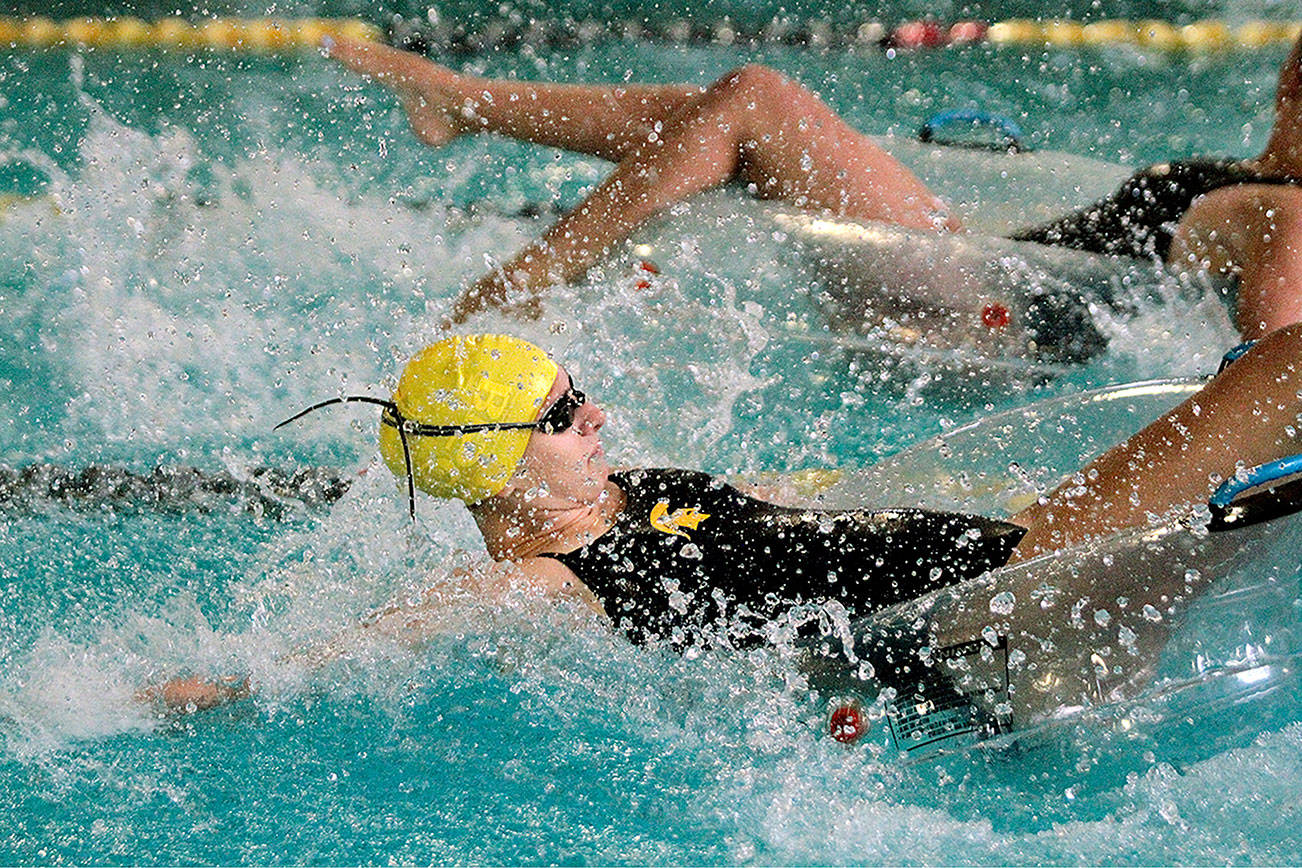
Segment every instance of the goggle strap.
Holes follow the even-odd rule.
[[[396,422],[386,417],[382,419],[383,423],[402,428],[408,433],[424,436],[455,436],[496,431],[517,430],[536,430],[539,423],[533,422],[509,423],[474,423],[462,425],[435,425],[402,418],[395,409],[393,414],[401,421]]]
[[[386,424],[390,424],[397,429],[402,447],[407,480],[409,515],[414,522],[415,516],[415,494],[414,473],[407,433],[425,436],[445,436],[492,431],[529,429],[540,430],[539,423],[484,423],[456,426],[444,426],[428,425],[403,418],[396,402],[364,395],[353,395],[332,398],[317,403],[278,423],[272,430],[278,429],[324,407],[344,403],[367,403],[382,407],[392,415],[392,421],[387,414],[382,420]],[[582,404],[583,400],[579,399],[574,406]]]
[[[396,402],[363,395],[354,395],[332,398],[319,402],[305,409],[276,425],[274,431],[315,411],[331,405],[356,402],[377,405],[393,413],[396,418],[403,419],[397,407]],[[415,495],[414,474],[406,430],[403,424],[396,425],[402,448],[406,473],[409,513],[411,520],[415,521]]]
[[[373,404],[397,412],[397,405],[394,401],[362,395],[355,395],[332,398],[319,402],[305,409],[274,426],[274,431],[315,411],[334,404],[357,402]]]
[[[414,474],[406,432],[402,426],[398,426],[398,432],[403,452],[407,483],[410,521],[415,522],[415,497]]]

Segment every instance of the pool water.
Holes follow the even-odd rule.
[[[573,204],[609,167],[597,160],[477,136],[431,152],[412,138],[392,97],[320,59],[14,51],[0,55],[0,190],[21,195],[0,211],[0,456],[6,466],[185,465],[247,477],[256,467],[332,467],[354,481],[333,507],[286,502],[281,510],[238,496],[162,508],[101,498],[7,497],[0,538],[0,863],[1187,863],[1282,864],[1301,858],[1302,715],[1293,681],[1213,718],[1184,709],[1116,719],[1106,712],[1068,721],[1029,745],[909,763],[879,737],[849,750],[826,736],[823,704],[780,655],[714,652],[689,658],[631,647],[582,614],[519,605],[492,611],[458,597],[455,571],[487,568],[465,510],[421,499],[414,529],[397,486],[375,460],[372,414],[340,408],[273,434],[272,425],[311,402],[348,391],[385,395],[403,359],[436,335],[434,323],[458,288],[546,225],[520,212]],[[855,353],[829,339],[810,291],[817,281],[774,233],[765,208],[727,190],[691,204],[641,233],[663,273],[637,290],[632,249],[619,251],[584,284],[555,294],[542,321],[524,326],[488,315],[475,326],[518,331],[554,349],[610,414],[606,449],[616,460],[750,474],[867,466],[935,432],[999,411],[1121,380],[1208,373],[1235,336],[1215,292],[1137,267],[1126,278],[1140,312],[1104,323],[1112,343],[1103,357],[1054,378],[993,372],[968,381],[907,353]],[[1250,154],[1263,144],[1282,49],[1209,56],[982,46],[918,55],[600,42],[574,49],[458,58],[469,71],[563,80],[710,80],[741,62],[764,61],[800,78],[865,131],[908,135],[939,108],[976,105],[1017,118],[1036,146],[1129,165],[1197,153]],[[1217,653],[1212,636],[1250,632],[1262,647],[1290,648],[1297,629],[1299,567],[1286,551],[1229,580],[1247,602],[1210,606],[1176,640],[1181,660]],[[365,613],[433,586],[446,590],[460,625],[419,652],[350,634]],[[250,674],[261,687],[256,698],[192,717],[160,718],[132,698],[140,686],[177,672]],[[1038,461],[1064,468],[1146,420],[1124,419]],[[290,655],[332,641],[342,656],[317,669]],[[1001,193],[995,178],[972,205]]]

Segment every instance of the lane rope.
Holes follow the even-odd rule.
[[[1219,20],[1203,20],[1180,26],[1157,20],[1104,20],[1088,23],[1066,20],[1039,21],[1016,19],[992,24],[986,36],[988,41],[999,44],[1037,44],[1068,47],[1086,46],[1129,45],[1165,50],[1210,51],[1229,49],[1255,49],[1294,41],[1302,30],[1302,21],[1250,21],[1234,26]]]
[[[386,29],[358,19],[262,19],[216,18],[194,21],[176,17],[149,22],[134,17],[76,18],[59,21],[43,17],[0,17],[0,49],[223,51],[263,54],[291,53],[314,49],[326,35],[388,41],[404,47],[439,53],[476,54],[525,46],[554,49],[574,48],[607,39],[700,44],[784,44],[826,49],[883,48],[889,51],[931,49],[980,43],[1068,48],[1125,45],[1152,50],[1201,52],[1260,49],[1294,41],[1302,30],[1302,21],[1253,20],[1235,24],[1215,18],[1180,24],[1157,20],[1101,20],[1095,21],[1011,19],[997,22],[916,20],[889,25],[876,21],[847,24],[817,19],[798,21],[780,17],[760,26],[749,27],[727,20],[707,22],[678,19],[652,23],[636,19],[536,21],[490,21],[474,29],[459,23],[393,17]]]
[[[560,49],[581,47],[602,39],[630,42],[661,41],[682,44],[753,45],[781,44],[827,50],[884,49],[888,51],[931,49],[976,44],[1078,47],[1128,45],[1147,50],[1194,51],[1255,50],[1293,41],[1302,30],[1302,21],[1247,21],[1236,25],[1220,20],[1203,20],[1181,25],[1157,20],[1103,20],[1087,23],[1059,19],[1039,20],[1017,19],[995,22],[964,20],[949,23],[933,19],[910,20],[892,25],[874,20],[856,24],[817,19],[798,20],[780,17],[761,25],[749,27],[726,18],[712,22],[682,19],[654,22],[631,19],[539,21],[492,21],[474,29],[433,16],[430,21],[393,16],[387,27],[389,41],[394,45],[439,54],[481,54],[492,50],[524,47]]]
[[[145,472],[110,464],[94,464],[78,467],[39,463],[15,468],[0,464],[0,514],[42,512],[58,507],[97,512],[210,512],[247,513],[272,518],[288,518],[308,510],[323,510],[343,497],[358,475],[324,467],[251,467],[238,470],[208,469],[183,465],[159,465]]]
[[[264,54],[290,53],[315,49],[324,37],[345,37],[361,40],[379,40],[385,38],[383,29],[357,19],[253,19],[217,18],[194,22],[179,18],[165,18],[151,23],[132,17],[110,18],[77,18],[60,21],[42,17],[17,18],[0,16],[0,49],[139,50],[164,50],[188,52],[214,50]]]

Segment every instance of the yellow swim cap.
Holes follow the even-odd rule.
[[[559,370],[542,349],[512,336],[488,334],[451,337],[424,348],[406,364],[393,397],[401,419],[427,426],[459,426],[489,423],[530,423],[536,420]],[[512,476],[529,442],[530,429],[488,431],[435,436],[406,432],[412,475],[416,487],[434,496],[475,503],[500,492]],[[380,451],[389,469],[402,479],[408,475],[402,440],[389,415],[380,427]]]

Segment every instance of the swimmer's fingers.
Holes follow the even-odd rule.
[[[491,309],[496,309],[514,318],[527,321],[540,319],[542,315],[541,297],[538,291],[529,287],[527,276],[517,272],[515,281],[500,267],[459,293],[445,322],[445,328],[464,323],[474,314]]]
[[[450,313],[439,321],[436,327],[445,332],[465,323],[474,315],[494,307],[510,317],[523,321],[536,321],[542,317],[542,302],[536,295],[509,303],[503,302],[490,302],[469,292],[465,292],[456,300]]]
[[[500,303],[495,303],[475,285],[462,291],[456,298],[448,315],[442,320],[441,328],[446,331],[455,326],[464,324],[470,317]]]
[[[191,713],[244,699],[251,695],[252,690],[250,680],[247,676],[229,676],[217,679],[209,679],[196,676],[172,678],[162,684],[148,687],[135,694],[137,701],[150,704],[161,704],[167,711]]]

